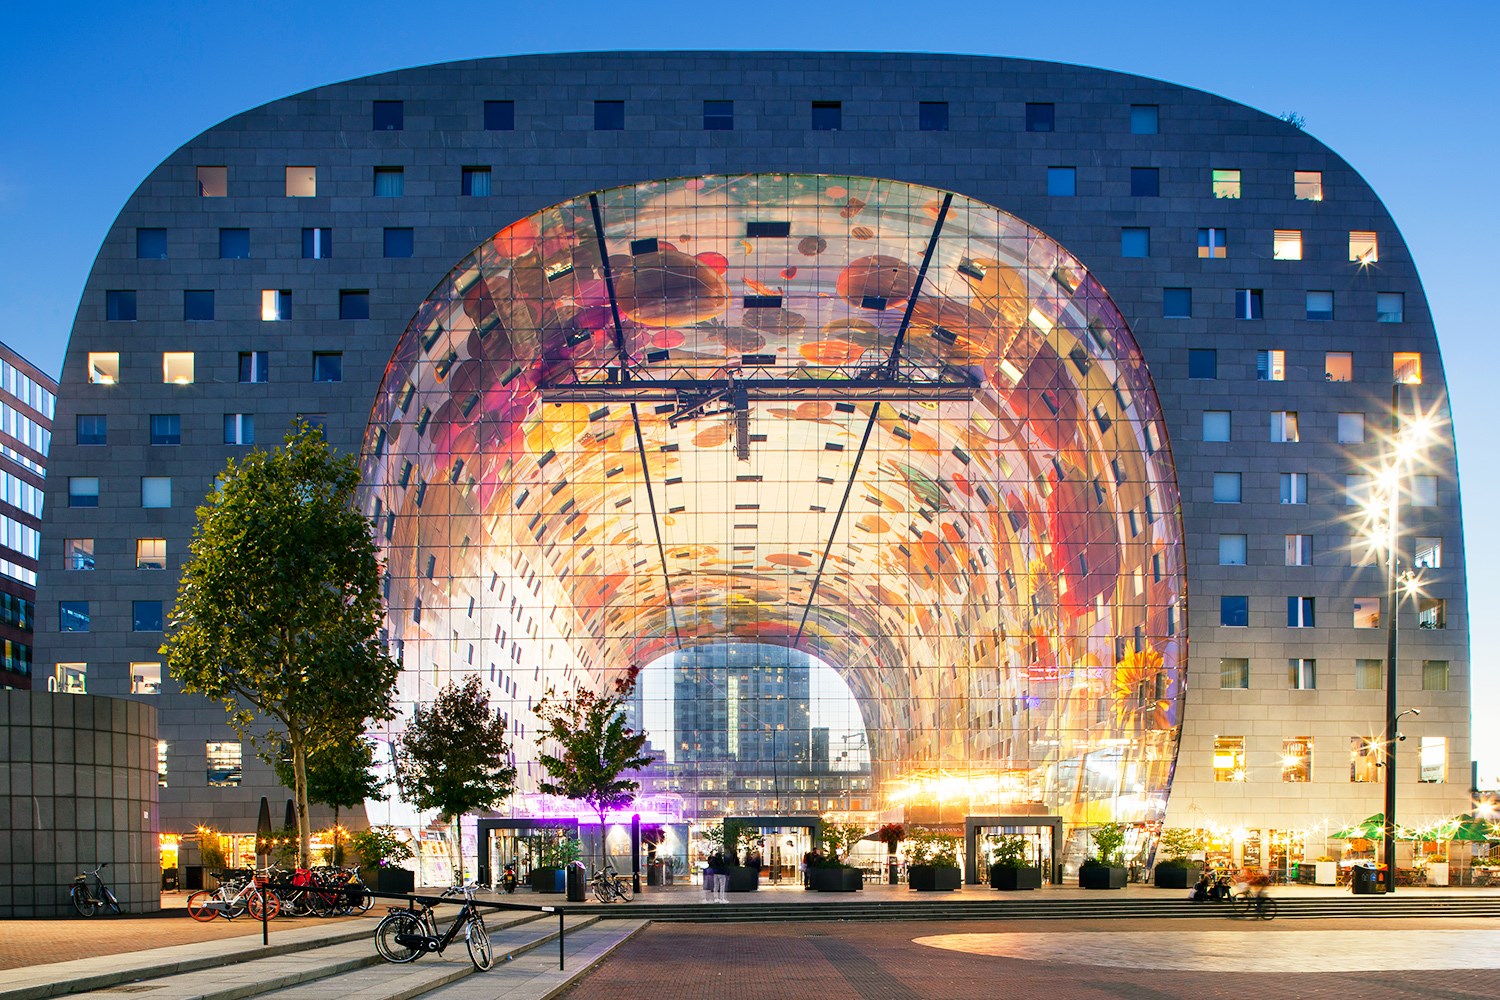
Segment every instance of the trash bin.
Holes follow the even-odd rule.
[[[571,902],[584,902],[586,898],[586,887],[585,868],[582,862],[574,862],[566,868],[566,901]]]
[[[1351,889],[1354,894],[1383,894],[1387,892],[1388,886],[1384,876],[1385,872],[1374,867],[1364,866],[1356,866],[1351,869]]]

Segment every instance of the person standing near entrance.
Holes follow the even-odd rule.
[[[814,857],[814,851],[810,849],[804,855],[801,864],[802,879],[805,890],[811,890],[810,879],[810,870],[812,866]]]
[[[728,873],[730,865],[728,860],[722,852],[714,851],[708,859],[707,879],[711,881],[711,902],[718,903],[727,903]]]

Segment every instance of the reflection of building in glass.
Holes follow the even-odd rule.
[[[766,764],[804,771],[813,769],[809,707],[811,656],[781,647],[742,644],[698,646],[672,655],[676,757],[681,762],[728,761],[742,766],[735,770],[757,770],[750,765]],[[822,768],[827,770],[826,740]]]

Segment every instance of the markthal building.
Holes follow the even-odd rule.
[[[671,856],[692,860],[706,826],[732,816],[763,832],[768,851],[799,857],[818,819],[955,832],[1058,831],[1038,847],[1076,864],[1091,826],[1117,820],[1144,857],[1164,824],[1198,829],[1238,862],[1324,853],[1331,828],[1379,811],[1387,615],[1401,621],[1401,706],[1422,709],[1403,746],[1402,803],[1412,819],[1468,805],[1468,645],[1459,497],[1440,354],[1417,272],[1393,220],[1354,169],[1296,125],[1200,91],[1101,70],[1009,59],[885,54],[608,53],[516,57],[429,66],[331,85],[243,112],[174,151],[137,189],[112,227],[83,293],[58,396],[38,617],[39,676],[157,706],[162,843],[186,851],[196,825],[251,835],[260,798],[287,795],[216,705],[179,693],[158,654],[199,503],[228,459],[279,443],[294,418],[310,419],[362,463],[362,501],[385,560],[388,641],[403,665],[400,720],[373,733],[383,746],[450,680],[477,673],[511,728],[522,787],[469,832],[482,866],[546,823],[590,825],[588,808],[538,794],[534,706],[546,693],[634,682],[627,709],[654,756],[633,807]],[[1399,510],[1398,559],[1423,579],[1396,609],[1386,595],[1386,522],[1371,524],[1370,509]],[[1396,417],[1433,430],[1418,461],[1385,477]],[[367,820],[422,830],[429,819],[397,800],[369,803]]]

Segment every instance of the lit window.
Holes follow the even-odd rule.
[[[1286,372],[1285,363],[1285,352],[1281,350],[1258,350],[1257,355],[1257,381],[1284,381]]]
[[[1270,441],[1278,443],[1295,443],[1300,441],[1298,415],[1296,411],[1275,411],[1270,414]]]
[[[303,228],[302,233],[302,258],[307,259],[324,259],[332,257],[331,234],[331,228]]]
[[[1249,662],[1248,658],[1220,657],[1220,689],[1249,689]]]
[[[1076,168],[1067,166],[1060,167],[1049,167],[1047,171],[1047,192],[1049,196],[1058,197],[1071,197],[1076,195]]]
[[[215,317],[215,298],[213,289],[206,290],[185,290],[183,298],[183,320],[188,321],[212,321]]]
[[[1219,564],[1227,566],[1242,566],[1246,565],[1247,541],[1245,534],[1220,534],[1219,539]]]
[[[1381,600],[1376,597],[1355,597],[1353,601],[1353,627],[1357,629],[1374,629],[1379,628],[1381,619]]]
[[[1231,411],[1204,411],[1202,417],[1203,438],[1204,442],[1230,442],[1231,428]]]
[[[1212,193],[1215,198],[1228,199],[1239,199],[1241,195],[1241,172],[1236,169],[1213,169],[1212,174]]]
[[[200,197],[227,197],[227,166],[198,166],[196,172]]]
[[[90,352],[88,356],[88,382],[92,384],[99,384],[112,385],[118,383],[120,365],[118,352]]]
[[[150,444],[171,446],[180,445],[181,441],[181,416],[177,414],[152,414],[149,419]]]
[[[1051,103],[1026,103],[1025,108],[1025,132],[1053,132],[1055,127],[1055,105]]]
[[[167,230],[163,228],[139,228],[136,232],[136,258],[144,260],[163,260],[168,258],[167,241]]]
[[[1130,173],[1130,194],[1134,197],[1158,197],[1160,190],[1158,168],[1150,167],[1132,167]]]
[[[706,131],[732,131],[734,126],[733,100],[704,100],[703,105],[703,115],[702,128]],[[946,129],[946,104],[942,104],[943,114],[942,128]],[[930,102],[923,102],[921,106],[924,114]],[[926,130],[924,117],[922,121],[924,130]]]
[[[130,663],[131,675],[131,695],[157,695],[161,694],[162,666],[158,660],[152,662],[134,662]]]
[[[1163,293],[1163,318],[1190,318],[1192,314],[1192,291],[1188,288],[1164,288]]]
[[[89,632],[91,623],[89,601],[60,601],[59,606],[59,632]]]
[[[1302,232],[1298,230],[1274,230],[1273,235],[1273,260],[1301,260],[1303,255]]]
[[[1404,293],[1396,292],[1377,293],[1376,304],[1376,317],[1378,322],[1385,323],[1400,323],[1404,321]]]
[[[368,290],[354,290],[346,289],[340,291],[339,304],[339,319],[344,320],[359,320],[368,319],[370,315],[369,294]]]
[[[78,414],[75,420],[75,430],[76,444],[80,446],[107,445],[107,421],[105,415],[95,414]]]
[[[168,765],[168,743],[164,740],[157,740],[157,764],[158,786],[162,788],[168,787],[169,770]]]
[[[267,322],[286,321],[291,319],[291,308],[292,294],[290,290],[267,289],[262,291],[261,312],[261,320]]]
[[[404,193],[404,170],[400,167],[375,167],[373,173],[373,192],[375,197],[402,197]]]
[[[238,380],[242,383],[264,383],[268,381],[268,352],[263,351],[239,352]]]
[[[461,195],[467,197],[489,197],[492,192],[492,172],[490,167],[463,167],[461,173]]]
[[[594,130],[599,131],[616,131],[625,129],[625,107],[623,101],[615,100],[595,100],[594,105]]]
[[[414,231],[410,228],[402,227],[400,228],[385,228],[383,234],[383,255],[387,258],[411,258],[414,253]]]
[[[1446,628],[1446,603],[1444,599],[1423,595],[1418,597],[1418,625],[1419,629],[1441,630]],[[1424,684],[1425,682],[1425,668],[1424,670]]]
[[[1121,228],[1121,256],[1127,258],[1146,258],[1150,256],[1150,228],[1136,227]]]
[[[842,126],[842,106],[840,101],[814,101],[811,105],[811,129],[815,131],[833,131],[840,130]]]
[[[1233,472],[1217,472],[1213,474],[1212,485],[1213,503],[1241,503],[1241,474]]]
[[[245,446],[254,444],[254,415],[247,413],[224,414],[224,444]]]
[[[1220,737],[1214,739],[1213,765],[1216,782],[1242,782],[1246,779],[1245,760],[1245,737]]]
[[[1370,783],[1382,780],[1381,763],[1383,755],[1381,745],[1376,739],[1354,736],[1351,740],[1351,760],[1350,781],[1357,783]]]
[[[1303,783],[1311,780],[1313,740],[1309,735],[1283,739],[1281,775],[1283,782]],[[1313,661],[1300,661],[1309,664]]]
[[[166,540],[162,538],[138,538],[136,542],[136,569],[141,570],[166,570]]]
[[[1316,598],[1304,596],[1288,596],[1287,601],[1287,626],[1291,628],[1310,628],[1315,627],[1316,621],[1315,606]]]
[[[136,632],[159,632],[163,630],[163,602],[146,600],[142,601],[132,601],[132,630]]]
[[[1441,537],[1429,536],[1417,536],[1413,564],[1416,568],[1442,568],[1442,542]]]
[[[287,166],[285,170],[285,197],[314,197],[316,193],[316,168],[312,166]]]
[[[1259,320],[1263,318],[1263,289],[1237,289],[1235,295],[1235,314],[1237,319],[1246,320]]]
[[[1422,383],[1422,366],[1420,353],[1412,352],[1394,352],[1393,357],[1393,381],[1399,384],[1414,385]]]
[[[1356,690],[1380,690],[1384,688],[1385,666],[1384,660],[1363,658],[1355,660]]]
[[[510,100],[486,100],[483,107],[484,127],[485,131],[513,131],[515,126],[514,102]]]
[[[1155,105],[1132,105],[1130,109],[1130,128],[1131,134],[1144,135],[1157,134],[1159,130],[1159,107]]]
[[[1308,500],[1308,479],[1305,473],[1280,473],[1280,503],[1285,504],[1306,504]]]
[[[1376,232],[1352,231],[1349,234],[1349,261],[1364,264],[1372,264],[1378,262],[1378,238]]]
[[[1369,475],[1361,474],[1352,474],[1345,477],[1346,506],[1368,507],[1372,485],[1372,479]]]
[[[919,131],[947,131],[949,127],[949,106],[947,102],[919,101]]]
[[[141,477],[141,507],[146,508],[170,508],[172,504],[172,481],[170,477]]]
[[[1318,321],[1331,321],[1334,317],[1334,292],[1325,290],[1307,291],[1306,296],[1305,315],[1307,320]]]
[[[1365,439],[1365,414],[1355,412],[1340,412],[1337,418],[1337,442],[1346,444],[1363,443]]]
[[[1248,627],[1248,596],[1236,595],[1234,596],[1221,596],[1220,626],[1237,627]]]
[[[87,663],[56,663],[53,677],[48,678],[48,690],[56,693],[81,694],[87,693]]]
[[[1438,505],[1438,496],[1437,477],[1429,475],[1413,475],[1411,479],[1410,495],[1411,505],[1415,507],[1433,507]]]
[[[1446,781],[1447,739],[1441,736],[1425,736],[1420,738],[1418,748],[1419,762],[1418,779],[1419,783],[1441,783]],[[1424,663],[1424,681],[1426,674],[1426,663]]]
[[[398,131],[404,129],[404,102],[397,100],[374,100],[372,104],[372,129],[378,131]]]
[[[69,507],[76,508],[90,508],[99,506],[99,479],[95,477],[69,477]]]
[[[1308,534],[1290,534],[1285,536],[1285,565],[1296,567],[1312,566],[1313,561],[1313,536]]]
[[[1353,374],[1353,365],[1352,352],[1326,352],[1325,357],[1325,381],[1334,382],[1347,382],[1352,380]]]
[[[1227,257],[1227,230],[1220,228],[1199,228],[1198,233],[1198,258],[1203,259],[1221,259]]]
[[[107,290],[105,299],[106,303],[106,320],[110,322],[134,322],[137,318],[137,293],[133,290]]]
[[[1318,171],[1294,171],[1294,195],[1297,200],[1323,201],[1322,173]]]
[[[242,778],[242,745],[237,742],[206,742],[207,784],[211,787],[235,787],[240,785]]]
[[[64,541],[64,566],[67,571],[91,571],[95,569],[94,538],[71,538]]]
[[[313,370],[312,377],[314,382],[338,382],[342,380],[342,354],[331,352],[319,352],[313,354]]]
[[[183,385],[192,384],[194,380],[194,354],[190,352],[164,352],[163,357],[163,382],[167,384]]]
[[[1289,688],[1301,690],[1310,690],[1316,688],[1316,659],[1304,658],[1289,658],[1288,663],[1288,674]]]
[[[250,255],[250,230],[245,228],[224,228],[219,230],[219,259],[248,259]]]

